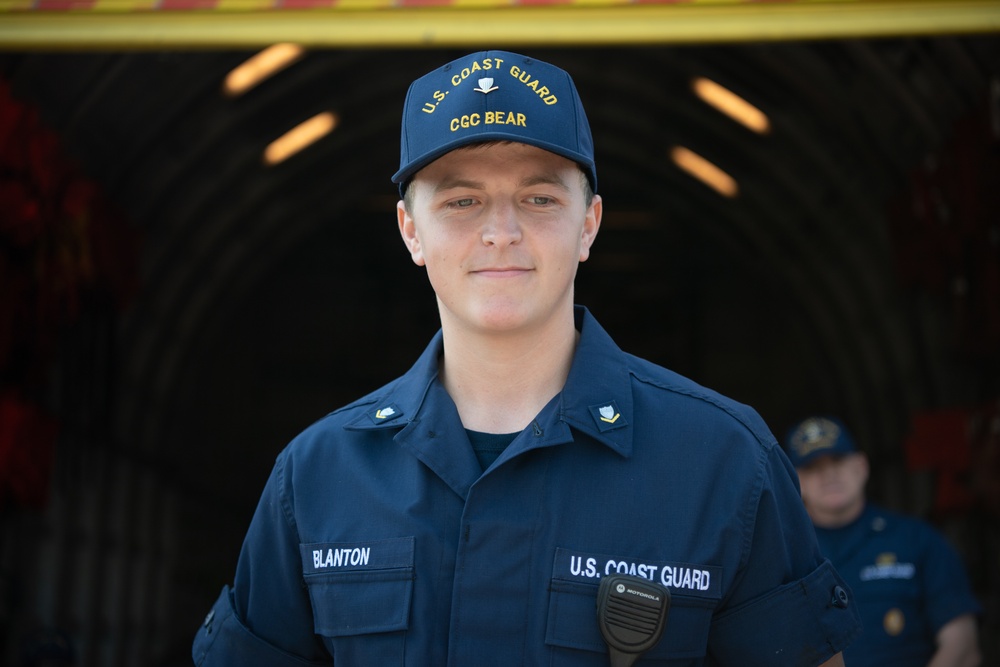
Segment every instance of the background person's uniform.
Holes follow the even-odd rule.
[[[442,343],[440,333],[406,376],[315,423],[280,453],[247,535],[232,590],[225,589],[194,641],[195,664],[281,667],[306,664],[443,666],[496,665],[608,665],[608,656],[596,621],[595,602],[600,575],[624,571],[667,584],[673,599],[664,637],[639,664],[704,665],[816,665],[845,648],[859,628],[854,602],[829,562],[821,557],[788,460],[757,413],[671,372],[622,352],[586,310],[576,309],[580,338],[566,386],[483,473],[454,405],[437,376]]]
[[[835,563],[838,573],[849,582],[864,625],[863,633],[844,653],[845,664],[854,667],[925,667],[936,649],[935,636],[946,623],[964,614],[979,613],[980,607],[972,593],[960,557],[939,533],[923,521],[868,504],[860,517],[846,526],[834,529],[815,527],[821,552]]]

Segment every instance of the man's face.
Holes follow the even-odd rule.
[[[438,300],[442,323],[481,332],[526,332],[572,312],[574,281],[578,263],[586,260],[600,224],[601,200],[596,194],[588,207],[585,199],[583,174],[573,162],[542,149],[519,143],[499,143],[456,149],[418,171],[410,185],[410,211],[400,202],[397,210],[400,232],[416,265],[425,266]]]
[[[862,453],[852,453],[841,456],[823,456],[816,459],[808,465],[797,468],[803,500],[810,512],[821,512],[828,515],[848,512],[864,502],[864,489],[869,473],[867,458]]]

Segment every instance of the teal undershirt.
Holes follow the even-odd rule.
[[[465,429],[480,465],[484,471],[491,465],[519,433],[499,434],[486,433]]]

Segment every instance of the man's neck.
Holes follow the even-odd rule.
[[[834,529],[843,527],[850,524],[859,518],[863,512],[865,507],[864,499],[836,511],[817,511],[817,508],[807,506],[807,511],[813,523],[818,527],[828,529]]]
[[[475,333],[443,325],[444,343],[441,376],[444,386],[455,403],[464,426],[469,429],[487,433],[510,433],[523,430],[546,404],[562,390],[570,369],[578,336],[571,311],[569,317],[530,332],[504,333]]]

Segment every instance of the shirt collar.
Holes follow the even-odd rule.
[[[580,335],[567,381],[559,397],[548,406],[559,414],[552,416],[625,456],[631,455],[634,425],[633,412],[634,408],[628,358],[584,306],[575,306],[575,323]],[[443,338],[439,330],[410,370],[380,392],[368,406],[365,414],[353,420],[346,427],[360,429],[402,427],[415,421],[435,418],[433,412],[440,408],[440,401],[426,400],[438,378],[438,362],[442,353]]]

